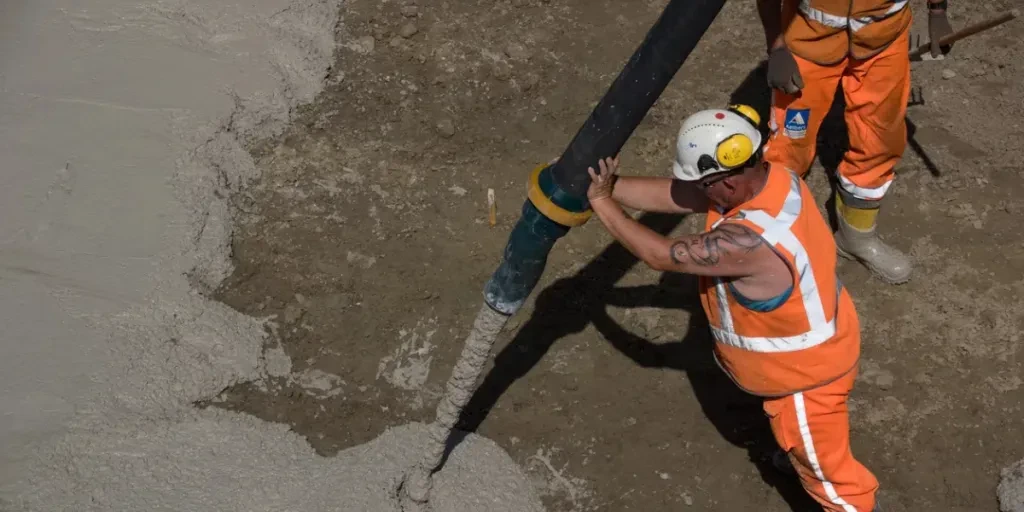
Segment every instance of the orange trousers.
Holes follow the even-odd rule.
[[[845,116],[849,137],[849,147],[838,167],[839,182],[846,196],[874,205],[883,198],[893,179],[893,169],[902,156],[907,142],[905,118],[910,91],[909,28],[882,52],[867,60],[846,59],[835,65],[823,66],[794,55],[805,86],[794,96],[774,89],[770,121],[771,134],[765,150],[765,159],[782,164],[801,175],[806,175],[815,157],[816,139],[822,121],[830,109],[838,87],[842,83],[846,105]]]
[[[781,448],[787,452],[805,490],[829,512],[871,512],[875,506],[878,481],[868,469],[855,459],[850,448],[847,398],[853,387],[857,372],[856,368],[837,380],[818,388],[784,397],[764,400],[764,409],[770,419],[772,431]]]

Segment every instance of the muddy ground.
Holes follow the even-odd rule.
[[[389,426],[432,418],[434,406],[524,199],[527,173],[537,164],[559,155],[663,8],[665,0],[353,1],[346,2],[338,63],[328,88],[281,140],[265,141],[254,153],[263,178],[234,200],[241,220],[234,242],[235,272],[216,296],[244,313],[275,319],[269,358],[283,349],[293,366],[274,368],[279,377],[229,388],[212,404],[290,425],[324,455],[373,439]],[[1019,21],[956,45],[951,60],[914,64],[914,80],[923,102],[910,108],[912,141],[882,214],[884,239],[913,254],[916,266],[913,282],[898,288],[884,285],[856,263],[842,263],[841,276],[855,298],[864,328],[862,375],[851,399],[853,450],[880,477],[885,510],[995,510],[998,469],[1024,456],[1022,354],[1024,243],[1020,146],[1024,71]],[[709,342],[692,278],[653,272],[612,241],[595,220],[558,242],[532,301],[514,317],[495,350],[495,360],[460,425],[497,441],[535,478],[551,511],[620,510],[813,510],[794,483],[765,467],[772,440],[757,401],[738,392],[709,360]],[[768,96],[760,63],[764,48],[753,2],[731,1],[623,151],[624,174],[667,174],[676,130],[682,118],[698,109],[744,100],[766,112]],[[842,122],[832,122],[822,138],[821,161],[808,179],[823,204],[828,194],[827,173],[843,144]],[[954,25],[977,21],[1020,0],[953,4]],[[645,215],[642,221],[664,233],[698,229],[703,219]],[[486,189],[496,190],[499,225],[487,225]]]

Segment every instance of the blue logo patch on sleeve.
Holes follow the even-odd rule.
[[[809,119],[810,109],[787,109],[785,114],[784,131],[785,136],[791,139],[801,139],[805,137]]]

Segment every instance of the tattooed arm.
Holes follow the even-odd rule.
[[[707,233],[685,236],[672,240],[667,255],[657,260],[655,269],[711,276],[745,276],[764,266],[765,254],[757,253],[767,250],[774,261],[775,254],[760,236],[745,226],[726,223]]]
[[[675,239],[669,239],[646,227],[624,213],[612,198],[603,198],[592,202],[592,207],[608,231],[629,250],[653,269],[710,276],[747,276],[764,267],[767,255],[776,255],[762,238],[746,227],[736,224],[723,224],[710,232],[699,235],[690,235]]]

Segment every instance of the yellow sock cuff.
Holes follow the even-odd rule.
[[[856,208],[845,204],[842,199],[841,195],[837,192],[836,197],[836,202],[837,212],[845,221],[849,225],[860,231],[869,231],[874,227],[879,210],[877,208],[867,209]]]

